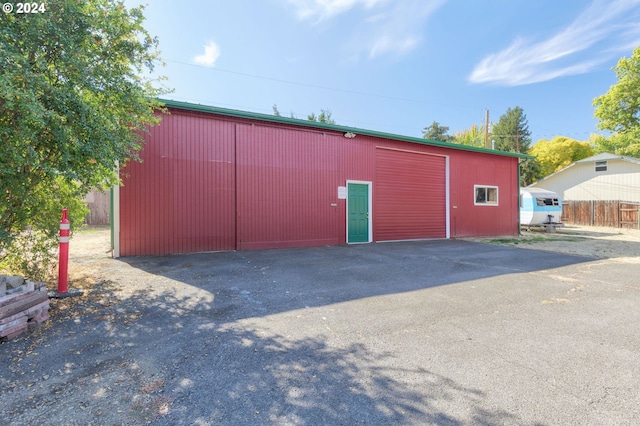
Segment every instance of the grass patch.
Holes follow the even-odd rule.
[[[513,244],[517,245],[520,241],[518,239],[514,238],[497,238],[499,239],[494,239],[486,240],[485,242],[493,244]]]
[[[493,244],[506,245],[530,244],[539,243],[551,242],[556,241],[575,242],[583,240],[585,238],[575,237],[557,237],[551,236],[547,237],[537,236],[536,237],[504,238],[499,238],[486,240],[485,242]]]
[[[82,227],[81,227],[74,232],[86,234],[85,233],[101,232],[106,230],[110,230],[110,225],[82,225]]]

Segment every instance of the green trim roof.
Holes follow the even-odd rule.
[[[497,155],[507,156],[528,159],[535,158],[530,155],[468,146],[453,143],[430,140],[414,137],[405,136],[339,125],[335,125],[294,118],[290,118],[266,114],[210,106],[166,99],[157,99],[167,107],[171,108],[210,113],[226,116],[299,126],[302,126],[345,133],[349,132],[362,135],[433,146]]]

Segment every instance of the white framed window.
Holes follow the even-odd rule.
[[[595,164],[595,170],[596,172],[607,171],[607,161],[596,161]]]
[[[474,205],[485,205],[498,206],[498,186],[474,185]]]

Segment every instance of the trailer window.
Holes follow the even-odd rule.
[[[603,171],[607,171],[607,161],[596,161],[595,164],[595,171],[598,172]]]
[[[474,205],[498,205],[498,187],[492,186],[486,186],[474,185],[475,193],[475,198]]]
[[[559,206],[559,199],[557,198],[536,198],[537,204],[537,206]]]

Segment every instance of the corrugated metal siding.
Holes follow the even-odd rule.
[[[443,226],[444,158],[414,154],[392,158],[398,168],[376,170],[376,154],[380,147],[414,151],[449,157],[451,237],[517,234],[517,158],[464,151],[361,135],[349,140],[336,132],[172,109],[159,126],[153,128],[142,153],[143,163],[132,163],[123,170],[125,186],[121,189],[120,230],[120,247],[122,256],[200,251],[343,244],[346,240],[346,200],[337,199],[338,186],[346,186],[347,180],[372,182],[374,240],[435,237],[447,236]],[[399,196],[397,181],[416,183],[410,191],[419,193],[421,185],[437,184],[436,197],[417,205],[413,198]],[[415,232],[416,219],[407,216],[392,221],[394,210],[415,213],[420,205],[435,215],[428,222],[437,224],[436,228],[424,233]],[[500,187],[498,207],[474,206],[474,183]],[[409,170],[419,170],[418,175],[396,176]],[[434,175],[422,174],[423,169],[438,170]]]
[[[121,172],[123,183],[120,193],[121,208],[120,213],[120,256],[151,254],[160,254],[164,252],[163,248],[167,247],[173,231],[172,224],[162,212],[170,203],[166,194],[172,193],[173,183],[173,172],[170,164],[166,164],[163,158],[167,149],[171,149],[173,130],[169,122],[163,121],[164,132],[156,132],[157,137],[151,138],[147,135],[145,139],[145,147],[139,154],[145,163],[133,162],[129,163]]]
[[[121,223],[120,236],[122,256],[187,252],[227,250],[235,250],[235,185],[234,150],[235,128],[233,123],[217,122],[204,115],[177,113],[163,117],[160,126],[152,128],[151,136],[147,136],[145,147],[141,153],[143,163],[132,163],[124,169],[124,186],[121,190]]]
[[[514,235],[518,233],[519,199],[517,181],[517,158],[496,156],[485,154],[457,152],[452,155],[450,164],[451,188],[451,237],[473,237],[503,235]],[[475,194],[474,185],[498,186],[498,205],[474,205]]]
[[[377,148],[376,153],[376,176],[374,184],[374,241],[431,238],[446,238],[446,157]]]
[[[237,153],[238,181],[237,240],[239,249],[329,245],[334,245],[340,242],[337,234],[336,221],[339,209],[331,203],[337,203],[338,167],[336,156],[336,136],[328,135],[314,131],[308,131],[252,125],[238,124]]]
[[[338,153],[339,175],[338,186],[347,186],[347,180],[369,182],[373,182],[375,170],[375,139],[361,135],[357,135],[355,139],[348,139],[343,137],[339,137],[338,144],[339,148]],[[346,212],[346,206],[347,200],[342,199],[337,201],[339,210],[339,218],[337,224],[339,231],[339,239],[340,243],[346,243],[347,239]]]

